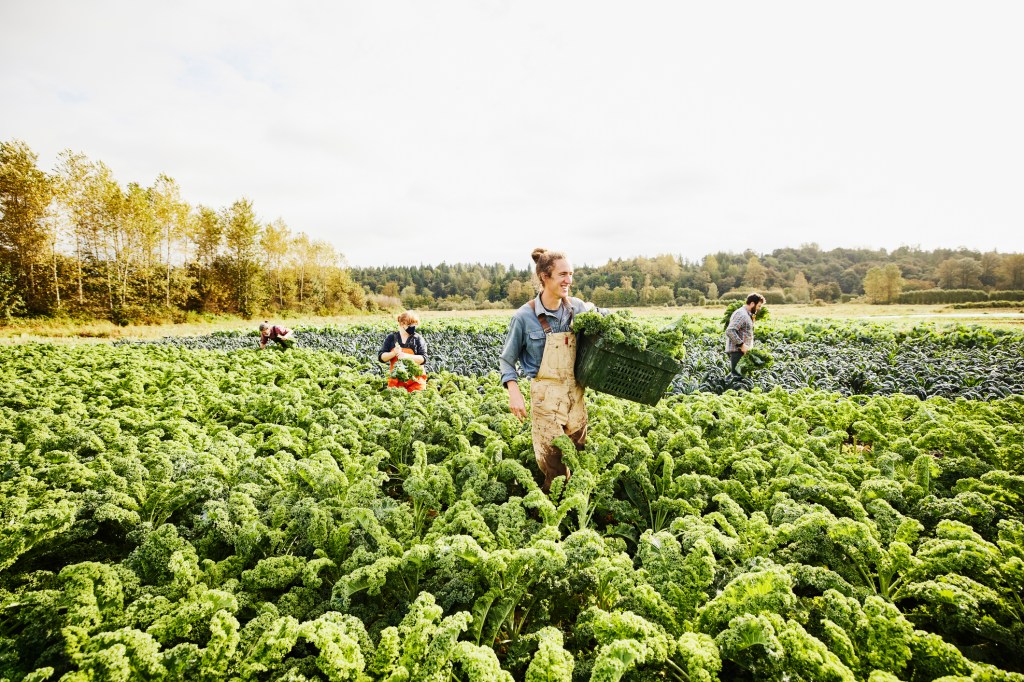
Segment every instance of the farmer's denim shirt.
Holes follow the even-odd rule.
[[[520,378],[515,367],[518,361],[524,377],[531,378],[535,377],[541,365],[546,339],[546,335],[536,315],[528,304],[524,304],[512,316],[507,337],[499,357],[499,363],[502,384]],[[537,311],[545,315],[553,332],[562,332],[571,331],[571,316],[562,308],[554,312],[548,312],[542,305],[539,294],[534,300]],[[597,308],[591,303],[585,302],[578,298],[570,297],[570,304],[574,315],[583,312],[596,311],[607,315],[607,310]]]

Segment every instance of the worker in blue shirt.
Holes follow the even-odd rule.
[[[579,450],[584,447],[587,431],[587,418],[583,388],[575,380],[576,335],[571,331],[574,314],[595,309],[595,305],[569,296],[574,270],[565,254],[538,248],[531,253],[540,287],[538,295],[514,312],[499,360],[502,384],[508,389],[510,410],[520,421],[527,417],[525,400],[519,385],[520,376],[515,366],[518,362],[523,377],[530,380],[530,393],[533,441],[536,461],[544,478],[543,488],[547,493],[555,478],[564,476],[568,482],[571,473],[562,461],[562,453],[551,443],[560,435],[568,435]]]

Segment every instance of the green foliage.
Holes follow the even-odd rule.
[[[736,371],[743,376],[749,376],[759,371],[770,368],[774,363],[774,358],[769,352],[758,348],[753,348],[743,355],[736,366]]]
[[[723,330],[727,328],[731,320],[733,314],[736,310],[745,305],[745,298],[731,302],[727,305],[721,319],[721,325]],[[769,321],[770,317],[770,313],[767,305],[763,304],[754,317],[755,322]]]
[[[896,302],[907,304],[944,304],[980,301],[988,301],[990,297],[988,292],[982,290],[960,289],[934,289],[930,290],[904,292],[898,295]]]
[[[585,449],[559,439],[574,476],[547,495],[540,489],[529,428],[508,414],[507,395],[493,378],[440,373],[426,390],[407,395],[383,390],[371,365],[323,350],[263,353],[245,349],[223,353],[166,346],[13,346],[0,349],[0,579],[0,677],[11,679],[180,679],[739,680],[932,680],[945,676],[1009,680],[1024,663],[1024,433],[1024,398],[1013,396],[989,402],[893,396],[844,396],[805,389],[674,395],[653,408],[589,393],[590,431]],[[962,343],[989,343],[985,336],[965,334]]]
[[[571,682],[574,665],[573,656],[563,648],[563,634],[555,627],[545,627],[537,632],[538,649],[527,669],[525,678],[526,682]]]
[[[25,311],[24,301],[17,289],[9,268],[5,264],[0,264],[0,323],[4,323],[9,324],[13,317]]]
[[[406,382],[424,375],[425,371],[421,365],[410,359],[401,358],[393,364],[388,374],[389,378],[395,379],[401,382]]]
[[[722,331],[709,321],[687,316],[672,321],[668,318],[647,318],[658,329],[672,328],[682,334],[686,352],[679,372],[668,389],[673,393],[715,392],[756,387],[766,390],[778,385],[793,390],[806,386],[847,395],[888,395],[902,392],[922,398],[941,396],[949,398],[994,399],[1024,392],[1024,333],[973,326],[938,327],[926,325],[898,331],[878,323],[809,321],[765,324],[757,330],[757,347],[771,352],[775,362],[771,367],[740,382],[727,380],[728,368],[722,349]],[[504,320],[453,319],[433,322],[423,328],[430,341],[432,368],[472,377],[483,376],[495,370],[508,325]],[[303,329],[294,332],[301,346],[365,358],[375,357],[385,326],[379,324]],[[220,332],[203,337],[173,337],[159,342],[188,348],[226,351],[248,349],[256,342],[254,332]],[[366,371],[382,371],[376,363]]]
[[[573,322],[573,331],[579,334],[602,337],[609,342],[642,351],[647,350],[669,356],[680,361],[685,357],[684,336],[685,318],[675,323],[659,328],[643,318],[633,315],[628,309],[604,315],[596,312],[586,312],[576,315]]]

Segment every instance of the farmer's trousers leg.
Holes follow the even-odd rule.
[[[736,370],[736,366],[740,359],[742,358],[743,354],[741,351],[733,351],[728,353],[731,365],[731,372],[733,375],[740,376]]]
[[[584,449],[587,432],[587,417],[582,387],[574,382],[570,385],[560,382],[545,380],[536,380],[531,385],[532,434],[536,461],[545,478],[543,488],[547,492],[555,478],[562,476],[568,478],[569,472],[562,460],[562,453],[552,442],[561,435],[568,435],[578,450]]]

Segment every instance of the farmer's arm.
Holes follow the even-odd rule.
[[[394,332],[386,337],[378,353],[378,357],[381,362],[388,362],[402,352]]]
[[[513,316],[505,342],[499,357],[499,367],[501,374],[501,381],[508,388],[510,412],[521,420],[526,418],[526,411],[525,402],[518,384],[518,373],[516,369],[516,364],[522,351],[524,343],[524,329],[520,318]]]

